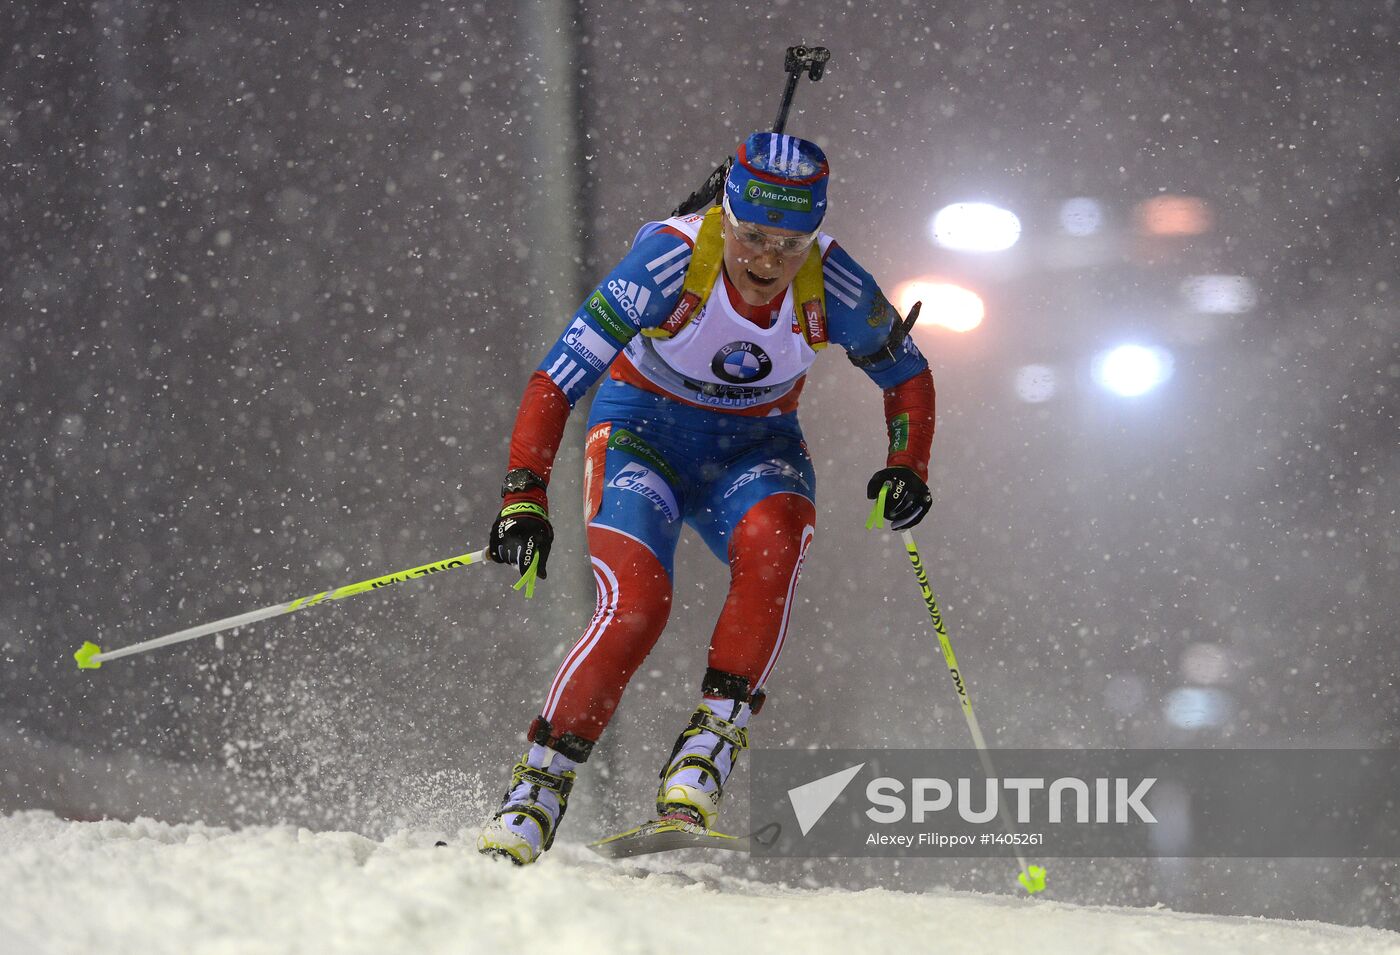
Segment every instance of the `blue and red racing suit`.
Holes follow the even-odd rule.
[[[764,306],[750,306],[732,287],[722,270],[703,308],[671,339],[639,334],[664,323],[678,302],[702,218],[691,216],[650,223],[639,232],[631,251],[587,298],[527,384],[510,443],[509,468],[528,468],[548,480],[571,406],[609,372],[593,404],[586,441],[585,481],[587,536],[597,591],[596,614],[557,672],[530,737],[552,745],[563,735],[591,744],[607,725],[629,680],[657,640],[669,616],[675,548],[683,525],[688,522],[731,571],[731,586],[710,643],[709,669],[746,680],[751,693],[764,686],[781,651],[802,563],[815,530],[815,476],[795,411],[814,354],[795,317],[792,287]],[[886,465],[910,467],[925,479],[934,424],[934,389],[927,363],[910,338],[888,348],[897,315],[871,276],[828,236],[820,234],[829,340],[859,359],[866,374],[882,389],[891,441]],[[545,492],[534,489],[506,496],[506,504],[528,500],[545,506]]]

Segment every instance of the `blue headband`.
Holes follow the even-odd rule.
[[[829,169],[825,154],[816,144],[796,137],[773,133],[754,133],[739,148],[725,184],[725,193],[732,211],[739,220],[806,233],[817,231],[827,209],[826,191]]]

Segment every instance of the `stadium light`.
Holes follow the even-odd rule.
[[[938,211],[932,221],[931,231],[934,242],[941,247],[956,251],[985,253],[1003,251],[1015,245],[1021,234],[1020,219],[1010,211],[991,204],[971,202],[951,204]]]
[[[1085,197],[1075,197],[1067,200],[1062,204],[1059,215],[1061,228],[1065,234],[1076,237],[1087,237],[1099,232],[1103,224],[1104,216],[1102,207],[1098,201]]]
[[[1058,383],[1056,373],[1051,367],[1038,364],[1024,365],[1016,371],[1014,382],[1014,387],[1018,397],[1023,401],[1029,403],[1043,403],[1054,397],[1058,390]]]
[[[1096,383],[1111,392],[1124,397],[1137,397],[1161,385],[1172,376],[1172,355],[1164,349],[1134,344],[1125,344],[1103,352],[1095,358],[1091,368],[1091,374]]]
[[[906,281],[895,287],[893,296],[894,304],[901,315],[907,315],[916,301],[923,302],[917,325],[921,327],[939,326],[955,332],[968,332],[979,326],[985,316],[985,304],[977,293],[958,285],[930,278]]]
[[[1231,695],[1220,689],[1191,686],[1180,686],[1169,692],[1164,703],[1165,716],[1170,724],[1181,729],[1206,729],[1219,727],[1229,719],[1233,708]]]
[[[1176,195],[1162,195],[1144,201],[1137,206],[1136,215],[1139,230],[1145,234],[1159,236],[1189,236],[1200,235],[1210,231],[1213,225],[1213,213],[1208,203],[1203,199],[1194,196]]]

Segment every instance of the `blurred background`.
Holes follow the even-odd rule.
[[[783,47],[805,41],[833,49],[825,79],[800,85],[788,131],[822,144],[834,169],[827,226],[904,309],[924,300],[918,335],[940,393],[931,479],[937,506],[917,532],[984,730],[998,747],[1394,747],[1400,740],[1397,489],[1400,29],[1395,3],[881,1],[863,5],[625,2],[360,4],[109,1],[6,5],[0,29],[0,809],[390,831],[409,825],[454,834],[494,806],[556,664],[593,612],[580,526],[581,408],[576,410],[550,493],[559,537],[542,592],[525,603],[504,567],[472,568],[79,673],[70,655],[87,638],[108,648],[484,546],[523,383],[584,294],[626,250],[640,223],[666,216],[747,133],[771,125],[781,92]],[[834,352],[814,367],[801,412],[820,480],[819,529],[756,745],[965,747],[967,732],[897,537],[864,532],[864,481],[884,460],[880,393]],[[1050,863],[1054,898],[1400,927],[1396,864],[1371,860],[1069,860]],[[728,574],[687,531],[678,560],[676,611],[579,786],[565,837],[590,838],[645,817],[660,763],[692,707]],[[793,884],[1012,892],[1015,865],[994,860],[749,862],[722,864]],[[739,794],[727,818],[739,830],[747,807]]]

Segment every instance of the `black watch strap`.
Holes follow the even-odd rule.
[[[516,493],[535,488],[546,490],[547,486],[544,480],[528,468],[515,468],[506,473],[501,489],[502,498],[511,493]]]

